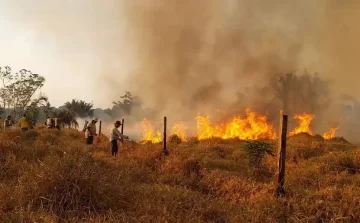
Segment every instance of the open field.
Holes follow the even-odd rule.
[[[170,156],[164,158],[160,154],[163,145],[146,144],[142,145],[132,142],[127,142],[121,147],[117,158],[110,157],[109,144],[104,135],[96,139],[93,146],[85,145],[83,135],[77,131],[40,129],[24,133],[16,131],[0,134],[0,222],[356,222],[360,221],[360,152],[356,146],[348,144],[342,140],[324,141],[319,137],[312,137],[304,134],[289,138],[288,145],[286,179],[285,183],[287,196],[283,198],[274,198],[274,181],[276,181],[277,157],[265,156],[261,166],[255,169],[249,167],[249,158],[244,149],[246,143],[238,140],[226,140],[212,139],[199,142],[195,140],[179,144],[168,144]]]

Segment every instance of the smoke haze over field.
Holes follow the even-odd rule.
[[[332,81],[332,99],[344,93],[359,99],[360,95],[357,90],[360,79],[358,63],[360,56],[360,27],[358,23],[360,15],[360,2],[356,0],[305,0],[301,1],[269,0],[199,0],[195,1],[185,0],[150,1],[130,0],[79,0],[75,1],[39,0],[2,0],[0,4],[0,21],[2,38],[0,60],[3,66],[8,64],[16,69],[27,68],[46,77],[47,81],[44,90],[49,96],[54,105],[59,105],[73,98],[94,102],[96,107],[107,107],[127,90],[142,98],[146,107],[154,107],[159,111],[158,118],[164,114],[191,119],[199,112],[206,114],[228,111],[240,111],[248,105],[256,106],[260,101],[271,101],[271,96],[258,90],[268,85],[269,80],[273,75],[306,70],[311,73],[318,72],[321,77]],[[334,108],[328,116],[339,116],[339,111]],[[59,94],[59,88],[69,89]]]
[[[322,77],[333,80],[335,92],[356,93],[351,89],[347,89],[348,84],[356,89],[352,83],[358,79],[356,57],[359,51],[354,52],[350,50],[359,48],[360,44],[354,41],[360,36],[356,18],[360,4],[356,1],[298,1],[252,1],[248,0],[210,1],[200,0],[195,2],[189,0],[181,1],[154,1],[147,3],[140,1],[126,1],[123,5],[124,16],[127,20],[128,31],[126,40],[130,51],[134,53],[135,61],[127,83],[139,96],[143,96],[150,105],[155,106],[165,113],[171,114],[181,110],[183,114],[201,112],[209,113],[228,108],[236,99],[237,92],[246,93],[255,85],[259,88],[267,84],[270,76],[306,69],[311,72],[319,72]]]

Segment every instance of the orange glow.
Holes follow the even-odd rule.
[[[301,133],[307,133],[311,135],[312,135],[312,132],[310,128],[310,125],[312,121],[315,117],[316,116],[312,114],[302,113],[304,114],[299,114],[294,116],[293,118],[298,120],[299,122],[299,126],[296,128],[291,132],[290,131],[290,136],[295,135]]]
[[[247,116],[243,118],[240,116],[235,117],[228,121],[227,123],[213,126],[211,122],[210,117],[206,116],[202,116],[198,115],[196,118],[197,124],[197,136],[199,140],[207,139],[212,138],[218,138],[227,139],[236,138],[244,140],[267,139],[276,139],[276,134],[274,130],[273,125],[268,122],[268,117],[265,115],[260,115],[248,108],[245,112]]]
[[[326,139],[331,139],[335,137],[336,133],[336,132],[339,127],[337,128],[332,128],[327,132],[323,134],[323,138]]]
[[[159,131],[155,130],[153,126],[153,122],[149,120],[145,119],[142,122],[142,138],[144,142],[158,143],[162,141],[162,135]]]
[[[186,136],[187,126],[183,123],[178,123],[174,124],[172,128],[171,135],[177,135],[182,141],[186,141]]]

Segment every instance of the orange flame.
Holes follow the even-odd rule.
[[[149,120],[145,119],[142,122],[142,137],[144,142],[158,143],[162,141],[162,134],[158,131],[153,128],[153,122]]]
[[[212,138],[218,138],[227,139],[236,138],[244,140],[265,139],[276,139],[276,134],[274,131],[273,125],[268,122],[268,117],[265,115],[260,115],[248,108],[245,112],[247,117],[244,119],[240,116],[235,117],[229,121],[225,124],[218,125],[216,126],[212,126],[210,118],[207,116],[202,116],[198,115],[196,118],[197,124],[197,136],[199,140],[207,139]]]
[[[186,141],[186,136],[187,126],[183,123],[178,123],[174,124],[172,128],[171,135],[177,135],[182,141]]]
[[[301,133],[307,133],[311,135],[312,135],[312,132],[310,128],[310,125],[312,121],[315,117],[315,115],[311,114],[304,113],[302,114],[298,114],[293,117],[293,118],[298,120],[299,122],[299,126],[296,128],[291,132],[290,131],[290,136],[295,135]]]
[[[332,128],[327,132],[323,134],[323,138],[326,139],[331,139],[335,137],[336,133],[336,132],[339,127],[335,128]]]

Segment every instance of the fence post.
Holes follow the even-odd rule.
[[[122,119],[121,126],[121,134],[125,133],[124,132],[124,119]],[[123,138],[121,138],[121,142],[123,142]]]
[[[102,125],[102,121],[100,121],[99,126],[99,137],[101,135]]]
[[[281,114],[280,120],[280,124],[279,149],[279,166],[278,164],[279,169],[277,186],[276,195],[278,197],[285,196],[284,182],[285,180],[285,168],[286,150],[287,130],[288,120],[288,116],[286,115]]]
[[[167,131],[167,118],[165,115],[164,120],[164,126],[163,141],[163,154],[165,155],[169,155],[168,151],[167,150],[167,133],[166,135]]]

